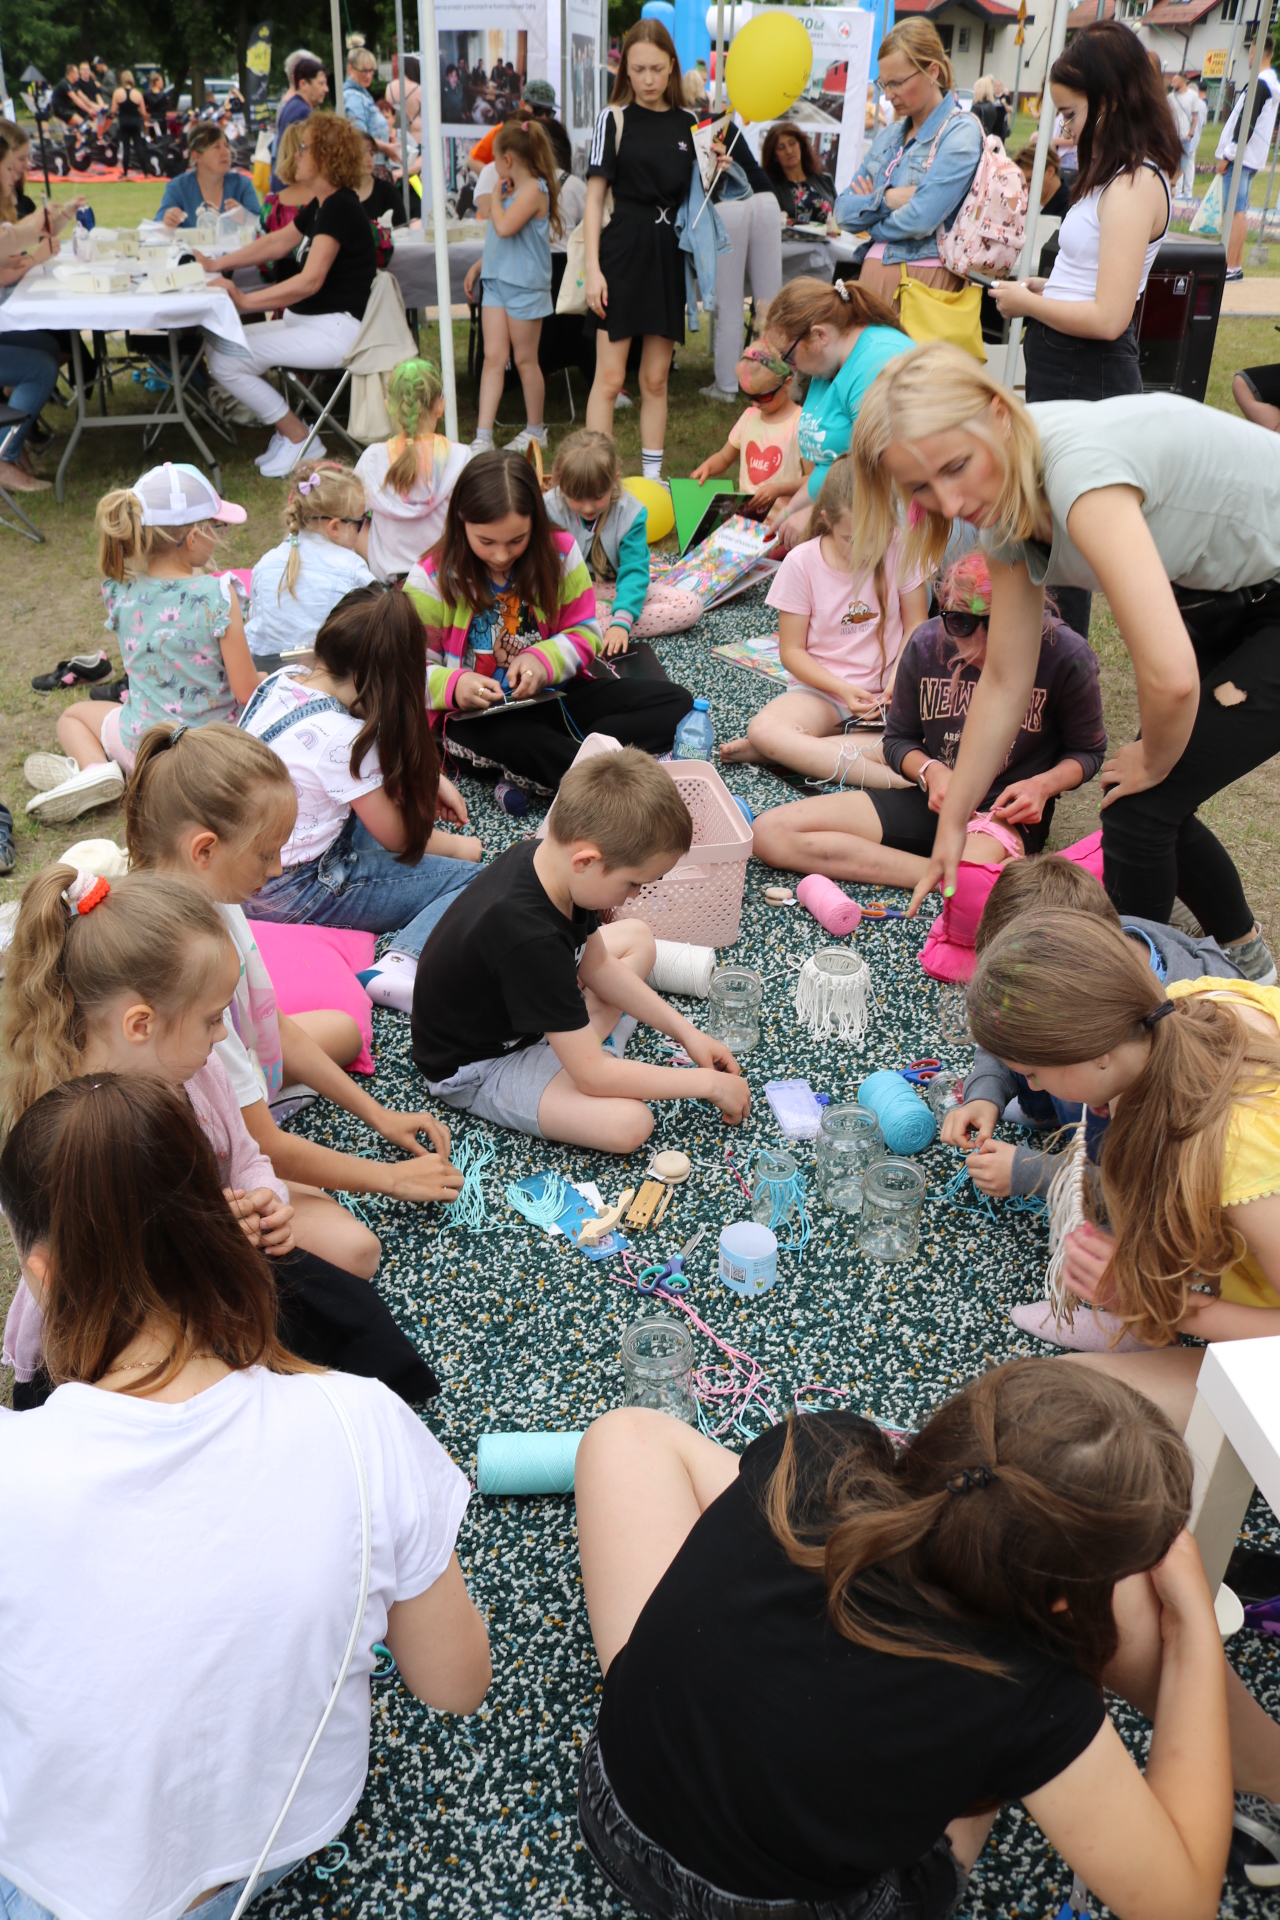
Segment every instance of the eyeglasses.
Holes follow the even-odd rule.
[[[787,349],[779,354],[779,358],[788,366],[794,368],[795,364],[793,357],[798,347],[805,337],[804,333],[795,339]]]
[[[971,637],[979,628],[987,625],[989,615],[985,612],[980,614],[951,609],[943,611],[942,616],[943,627],[948,636],[955,639],[965,639]]]
[[[920,76],[915,72],[903,79],[893,81],[881,78],[879,83],[883,92],[890,95],[895,95],[911,85],[915,79]]]

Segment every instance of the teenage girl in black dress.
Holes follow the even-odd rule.
[[[587,427],[611,435],[614,405],[623,386],[632,336],[644,336],[639,375],[642,458],[645,477],[659,479],[667,413],[667,385],[674,344],[684,338],[685,276],[674,220],[688,193],[695,157],[691,130],[697,118],[683,103],[679,63],[672,40],[662,23],[646,17],[627,33],[610,105],[598,116],[591,149],[584,223],[587,305],[597,324],[596,372],[587,408]],[[613,189],[614,209],[609,225],[602,227],[606,187]],[[622,108],[623,138],[617,146],[616,108]]]

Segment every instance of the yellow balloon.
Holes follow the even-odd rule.
[[[773,120],[788,110],[803,93],[812,69],[813,45],[800,20],[784,14],[759,14],[736,33],[729,48],[726,65],[726,86],[731,104],[746,123]]]
[[[647,540],[652,544],[665,538],[675,526],[675,516],[670,494],[662,484],[640,477],[632,477],[623,479],[623,487],[631,493],[647,511]]]

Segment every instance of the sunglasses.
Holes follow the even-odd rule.
[[[955,639],[965,639],[970,637],[981,627],[987,626],[988,613],[977,614],[960,610],[945,610],[941,616],[944,629],[948,636]]]

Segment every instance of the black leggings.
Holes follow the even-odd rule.
[[[1249,936],[1256,921],[1229,853],[1195,813],[1204,801],[1280,752],[1280,585],[1251,602],[1249,594],[1210,595],[1175,589],[1197,656],[1201,679],[1200,704],[1192,735],[1180,760],[1158,786],[1116,802],[1101,812],[1105,886],[1120,914],[1167,923],[1175,897],[1182,898],[1207,932],[1223,944]],[[1245,697],[1225,703],[1216,697],[1216,690],[1231,687]]]
[[[122,172],[129,172],[132,163],[144,174],[148,172],[146,148],[141,123],[119,122],[119,162]],[[131,164],[130,153],[136,157]]]

